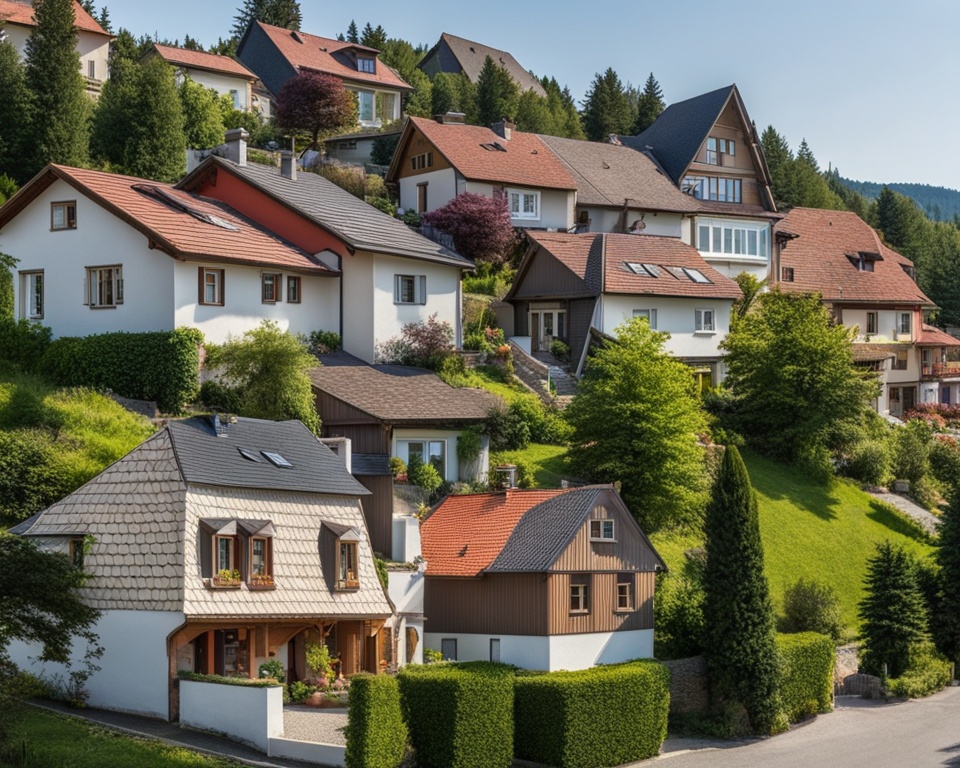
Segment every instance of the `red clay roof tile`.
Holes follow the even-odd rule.
[[[29,0],[0,0],[0,20],[15,24],[27,26],[35,26],[34,14],[32,4]],[[110,37],[111,35],[88,13],[84,10],[78,0],[74,0],[75,21],[77,29]]]
[[[252,81],[258,79],[253,73],[239,62],[230,57],[158,44],[154,44],[154,49],[160,57],[169,63],[176,66],[189,67],[239,76]]]

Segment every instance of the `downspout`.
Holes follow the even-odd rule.
[[[338,267],[340,272],[339,283],[339,333],[341,341],[341,347],[343,347],[344,331],[344,286],[343,257],[337,253],[338,263]]]

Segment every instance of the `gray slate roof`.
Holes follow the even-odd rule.
[[[189,484],[284,491],[296,491],[348,496],[370,495],[368,491],[347,472],[344,464],[299,421],[276,422],[258,419],[240,418],[223,429],[225,437],[217,437],[207,417],[195,417],[182,421],[171,421],[168,426],[177,460],[184,479]],[[262,455],[262,451],[277,452],[291,463],[293,467],[277,467]],[[242,447],[263,459],[258,462],[247,459],[239,451]]]
[[[447,33],[443,33],[439,42],[423,59],[429,58],[444,41],[457,60],[465,74],[472,83],[476,83],[485,62],[486,57],[490,56],[494,62],[505,69],[524,91],[530,90],[545,98],[546,92],[538,79],[523,67],[509,52],[500,50]]]
[[[634,207],[681,213],[693,213],[698,210],[697,201],[681,192],[647,155],[624,146],[541,135],[539,136],[567,167],[577,184],[577,204],[622,207],[626,199],[632,200]]]
[[[681,175],[691,162],[730,98],[736,86],[730,85],[705,94],[669,105],[651,126],[637,136],[620,136],[621,144],[643,152],[650,146],[656,158],[675,183],[679,184]]]
[[[533,507],[522,516],[498,556],[485,572],[520,572],[524,571],[545,572],[556,560],[581,526],[600,495],[610,486],[588,486],[560,494]]]
[[[182,183],[202,172],[207,163],[216,164],[243,178],[266,193],[298,211],[341,239],[352,249],[377,252],[445,264],[466,269],[473,269],[473,262],[416,233],[401,221],[380,211],[315,173],[299,172],[295,181],[283,177],[279,168],[253,163],[240,166],[222,158],[211,157]]]

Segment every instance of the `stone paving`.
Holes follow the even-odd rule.
[[[289,739],[327,744],[346,745],[346,740],[343,730],[347,723],[347,709],[333,708],[317,708],[292,705],[284,707],[284,738]]]
[[[870,492],[870,495],[897,508],[919,523],[930,533],[935,535],[938,519],[934,514],[899,494],[889,493]]]

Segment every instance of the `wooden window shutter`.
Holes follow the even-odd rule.
[[[394,302],[399,304],[401,293],[401,275],[395,275],[394,284]]]
[[[220,304],[225,306],[225,270],[219,270],[220,274]]]
[[[198,304],[203,304],[205,299],[204,270],[202,266],[198,268]]]

